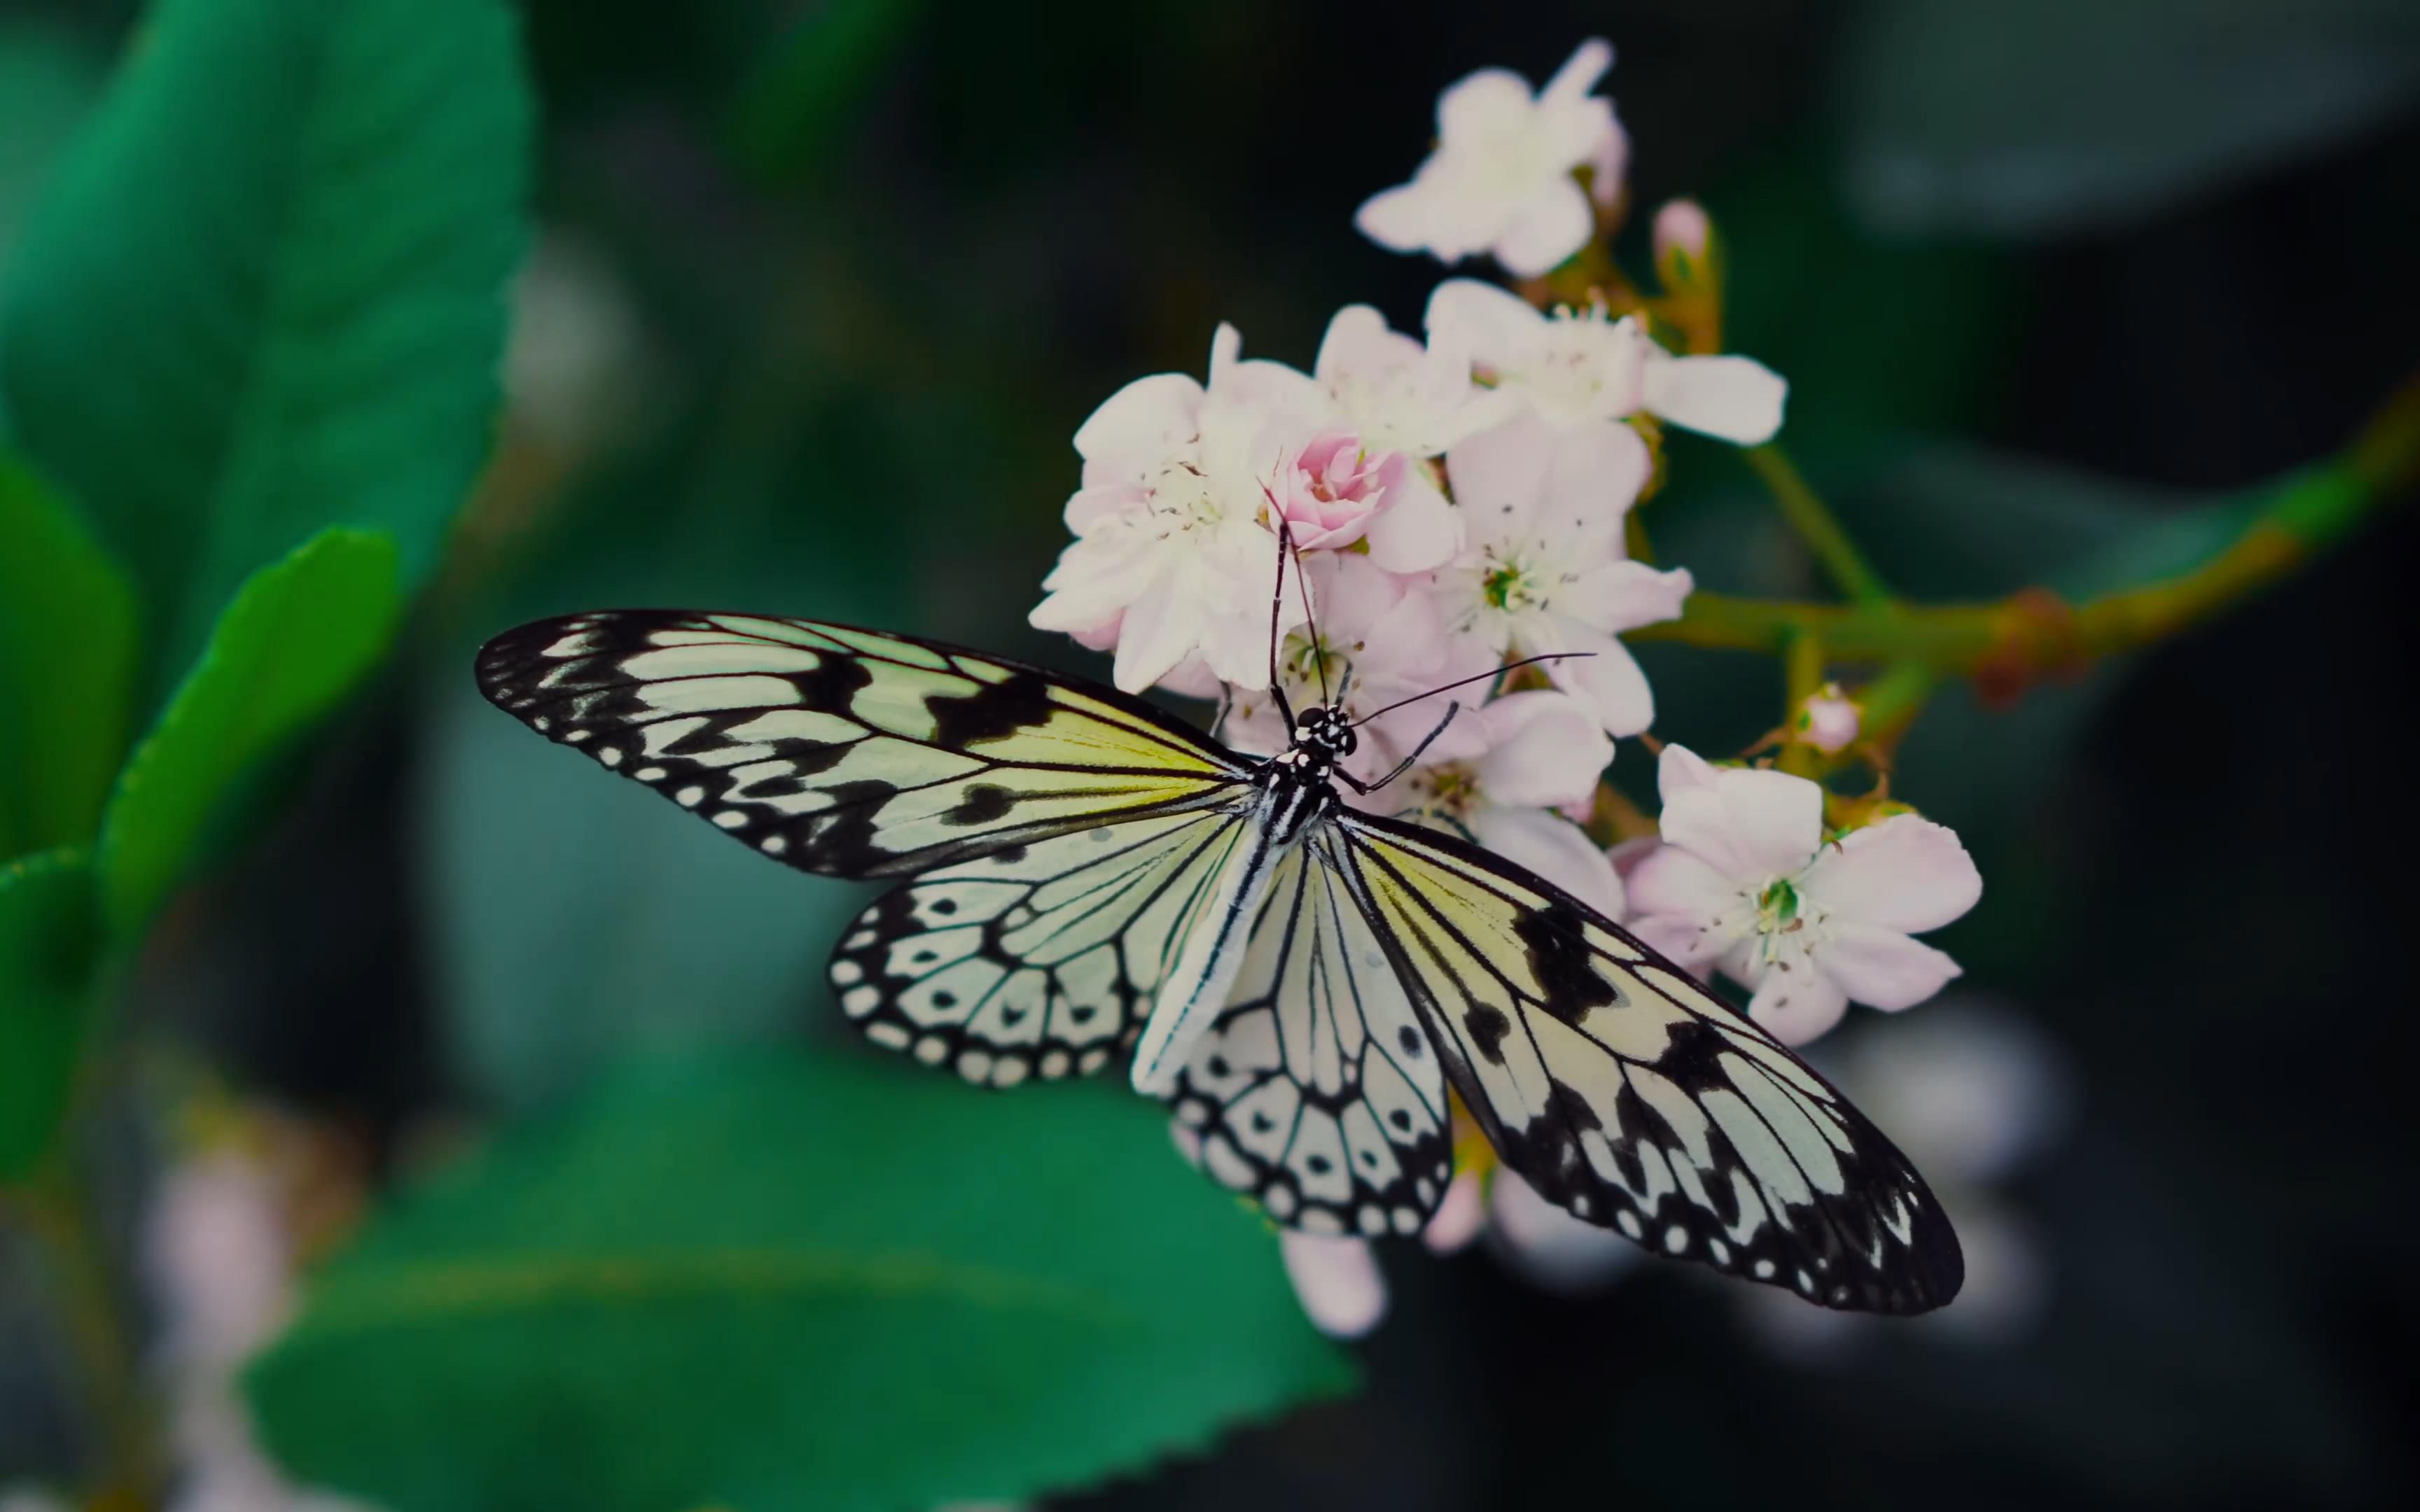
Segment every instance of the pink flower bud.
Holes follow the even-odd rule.
[[[1856,702],[1843,696],[1837,685],[1826,685],[1823,690],[1807,699],[1800,713],[1798,739],[1826,755],[1835,754],[1850,746],[1858,737],[1862,714]]]
[[[1653,221],[1652,237],[1654,260],[1659,269],[1668,269],[1677,257],[1683,269],[1702,269],[1709,259],[1713,230],[1708,215],[1697,201],[1683,198],[1670,201],[1660,208]]]
[[[1399,451],[1373,455],[1363,450],[1357,433],[1331,429],[1313,436],[1298,452],[1280,462],[1269,498],[1278,514],[1292,525],[1295,544],[1301,548],[1340,548],[1359,539],[1404,475],[1407,461]]]

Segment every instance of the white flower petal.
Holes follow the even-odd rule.
[[[1476,810],[1469,823],[1480,843],[1565,890],[1609,918],[1619,918],[1623,911],[1622,885],[1607,857],[1575,824],[1545,809],[1487,806]]]
[[[1488,803],[1541,808],[1586,805],[1593,795],[1599,778],[1614,759],[1614,748],[1589,710],[1572,696],[1555,690],[1528,689],[1497,698],[1477,711],[1489,748],[1476,771]]]
[[[1488,1219],[1485,1183],[1478,1172],[1466,1170],[1455,1176],[1422,1232],[1423,1244],[1433,1253],[1446,1256],[1464,1248],[1482,1231]]]
[[[1083,458],[1116,464],[1131,462],[1137,482],[1147,469],[1196,436],[1203,391],[1201,384],[1186,374],[1167,373],[1138,378],[1124,386],[1097,408],[1077,431],[1073,444]]]
[[[1526,409],[1503,423],[1461,440],[1448,455],[1447,468],[1456,501],[1465,513],[1472,542],[1515,540],[1527,535],[1544,497],[1545,481],[1554,459],[1554,433],[1545,420]]]
[[[1605,532],[1618,549],[1620,522],[1652,475],[1653,458],[1636,428],[1621,423],[1604,423],[1569,430],[1556,440],[1540,521],[1542,535],[1589,531]]]
[[[1518,297],[1495,285],[1469,279],[1452,279],[1440,284],[1433,292],[1425,311],[1424,327],[1434,343],[1441,339],[1481,364],[1497,365],[1541,340],[1547,318]]]
[[[1392,331],[1382,313],[1369,304],[1355,304],[1342,307],[1331,318],[1315,359],[1313,373],[1322,381],[1380,375],[1419,363],[1425,355],[1420,343],[1408,335]]]
[[[1939,949],[1885,928],[1835,919],[1817,958],[1821,973],[1851,999],[1894,1012],[1924,1002],[1962,973],[1954,959]]]
[[[1684,964],[1694,964],[1712,959],[1735,942],[1731,932],[1715,932],[1714,923],[1742,910],[1739,885],[1700,856],[1676,846],[1663,843],[1630,865],[1625,880],[1632,929],[1658,949]]]
[[[1643,399],[1646,409],[1677,425],[1745,446],[1769,441],[1781,426],[1788,382],[1760,363],[1742,356],[1670,356],[1657,347],[1650,352],[1643,371]]]
[[[1794,962],[1777,962],[1765,969],[1750,1000],[1749,1016],[1787,1045],[1807,1043],[1836,1026],[1847,1010],[1848,995],[1823,974],[1810,969],[1802,957]]]
[[[1966,913],[1979,899],[1983,885],[1977,867],[1951,829],[1912,814],[1900,814],[1851,832],[1821,853],[1799,884],[1808,899],[1837,917],[1910,933],[1938,929]]]
[[[1370,521],[1366,532],[1370,560],[1388,572],[1410,574],[1431,571],[1446,564],[1461,552],[1464,543],[1463,517],[1430,480],[1425,469],[1416,465],[1407,468],[1386,506]]]
[[[1187,656],[1199,640],[1202,627],[1191,611],[1192,606],[1169,584],[1163,579],[1135,600],[1125,616],[1113,669],[1113,684],[1122,691],[1137,694],[1156,682]]]
[[[1283,1231],[1279,1235],[1284,1265],[1304,1312],[1317,1328],[1332,1336],[1349,1338],[1364,1335],[1375,1327],[1386,1313],[1388,1291],[1369,1245],[1357,1239]]]
[[[1648,729],[1653,722],[1653,696],[1644,673],[1627,648],[1606,632],[1564,615],[1524,615],[1516,631],[1519,648],[1532,655],[1566,651],[1585,654],[1545,664],[1551,681],[1587,705],[1607,733],[1621,738]]]
[[[1499,67],[1476,70],[1441,92],[1435,115],[1441,149],[1450,151],[1476,141],[1518,134],[1527,128],[1534,106],[1530,86],[1519,74]]]
[[[1429,245],[1428,193],[1418,182],[1394,187],[1369,197],[1357,210],[1354,220],[1356,229],[1373,241],[1391,251],[1407,254],[1423,250]]]
[[[1567,594],[1565,601],[1584,605],[1589,622],[1604,630],[1617,632],[1679,618],[1687,596],[1694,591],[1694,579],[1686,567],[1659,570],[1641,563],[1624,560],[1607,564],[1586,575]]]
[[[1585,246],[1593,231],[1593,210],[1589,197],[1575,180],[1566,179],[1545,186],[1526,200],[1492,244],[1491,251],[1500,264],[1517,277],[1538,277],[1551,270]]]
[[[1775,771],[1745,769],[1713,770],[1684,748],[1668,744],[1659,760],[1659,781],[1664,806],[1658,825],[1665,841],[1695,852],[1726,876],[1742,883],[1759,885],[1776,877],[1792,876],[1804,869],[1822,840],[1823,791],[1813,781]]]

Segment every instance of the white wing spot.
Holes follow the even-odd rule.
[[[970,1049],[960,1055],[955,1067],[963,1077],[971,1082],[980,1082],[986,1078],[992,1068],[992,1057],[987,1053],[979,1049]]]
[[[843,959],[832,962],[830,968],[830,977],[833,981],[845,986],[860,982],[863,977],[863,969],[860,963],[849,959]]]
[[[749,822],[749,817],[744,811],[736,810],[723,810],[713,816],[713,822],[719,826],[727,829],[736,829],[745,826]]]
[[[787,849],[787,838],[779,834],[766,836],[760,842],[760,849],[769,855],[781,855]]]
[[[660,781],[667,775],[665,769],[659,766],[651,766],[638,769],[633,775],[636,779],[648,782]]]
[[[877,1007],[882,997],[879,990],[870,984],[861,984],[847,990],[842,996],[844,1011],[853,1017],[861,1017]],[[888,1026],[897,1032],[899,1041],[892,1048],[903,1046],[908,1037],[904,1030],[897,1030],[896,1026]]]
[[[1374,1204],[1365,1204],[1358,1211],[1357,1220],[1359,1227],[1364,1234],[1374,1237],[1386,1233],[1388,1226],[1386,1212]]]
[[[902,1026],[889,1023],[877,1023],[867,1026],[865,1032],[868,1039],[884,1047],[895,1050],[905,1049],[912,1037]]]
[[[1099,1069],[1109,1058],[1109,1050],[1105,1047],[1096,1046],[1083,1052],[1078,1060],[1078,1069],[1085,1073],[1090,1073]]]
[[[624,752],[618,748],[607,747],[597,748],[597,759],[603,764],[609,767],[617,767],[624,758]]]
[[[1267,1211],[1274,1217],[1283,1221],[1293,1216],[1297,1206],[1295,1193],[1289,1187],[1281,1184],[1273,1186],[1264,1195],[1264,1204]]]
[[[1021,1083],[1029,1073],[1030,1063],[1021,1057],[1003,1056],[998,1060],[990,1079],[994,1086],[1003,1088],[1013,1087]]]
[[[566,744],[580,744],[589,740],[595,732],[582,728],[576,728],[566,732],[562,738]]]
[[[1683,1225],[1675,1224],[1668,1228],[1664,1237],[1665,1246],[1668,1252],[1678,1255],[1687,1247],[1688,1236],[1686,1228]]]
[[[1045,1054],[1041,1060],[1039,1069],[1046,1078],[1055,1079],[1065,1076],[1069,1068],[1069,1058],[1065,1052],[1054,1049]]]
[[[1770,1258],[1760,1258],[1754,1262],[1753,1269],[1755,1275],[1760,1279],[1769,1279],[1775,1274],[1776,1265]]]
[[[937,1036],[929,1036],[916,1042],[914,1052],[915,1057],[925,1064],[936,1065],[947,1057],[949,1048],[945,1041]]]
[[[1636,1241],[1642,1237],[1643,1227],[1637,1213],[1625,1208],[1617,1213],[1616,1221],[1619,1228],[1626,1236]]]

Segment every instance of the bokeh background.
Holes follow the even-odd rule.
[[[1291,1315],[1271,1242],[1166,1150],[1147,1109],[1039,1091],[1040,1112],[874,1064],[838,1031],[820,964],[861,892],[767,867],[520,731],[475,697],[468,657],[489,633],[544,612],[643,602],[768,609],[879,624],[1098,673],[1098,659],[1024,626],[1062,533],[1076,424],[1131,377],[1202,367],[1215,322],[1235,321],[1252,352],[1307,365],[1333,309],[1368,300],[1411,329],[1439,270],[1357,239],[1352,209],[1419,160],[1438,88],[1489,63],[1544,78],[1584,36],[1609,36],[1637,204],[1698,194],[1728,239],[1730,342],[1792,380],[1787,442],[1895,582],[1918,596],[1988,595],[2045,579],[2114,581],[2171,560],[2212,508],[2340,448],[2420,357],[2420,11],[2391,0],[1931,0],[1024,7],[888,0],[533,0],[518,8],[535,116],[528,225],[492,456],[380,671],[321,733],[251,781],[117,995],[132,1070],[72,1136],[152,1351],[178,1323],[154,1277],[162,1200],[212,1149],[268,1150],[283,1242],[326,1299],[255,1380],[271,1441],[313,1479],[411,1507],[905,1505],[1074,1487],[1047,1504],[1083,1508],[2407,1504],[2416,1490],[2412,1018],[2402,962],[2420,827],[2402,776],[2420,528],[2405,509],[2223,622],[1994,709],[1945,694],[1906,744],[1897,791],[1963,834],[1987,878],[1984,903],[1941,940],[1969,969],[1951,999],[1842,1033],[1835,1062],[1890,1098],[1894,1030],[1933,1061],[1931,1124],[1969,1165],[2008,1266],[1969,1326],[1811,1328],[1657,1265],[1541,1276],[1483,1245],[1449,1259],[1390,1252],[1393,1314],[1367,1344],[1331,1350]],[[108,0],[0,0],[0,285],[54,165],[135,35],[136,8]],[[0,1484],[68,1481],[103,1453],[29,1238],[0,1228]],[[1731,592],[1815,593],[1815,576],[1734,456],[1683,440],[1652,517],[1662,555]],[[1779,670],[1759,658],[1651,645],[1661,732],[1707,751],[1742,748],[1776,722]],[[755,1259],[690,1270],[675,1296],[542,1275],[517,1305],[502,1256],[695,1239]],[[1154,1317],[1137,1329],[915,1280],[923,1250],[999,1263]],[[831,1288],[794,1306],[799,1264]],[[269,108],[232,84],[215,110]]]

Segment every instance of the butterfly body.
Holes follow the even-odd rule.
[[[1942,1305],[1958,1290],[1963,1268],[1950,1227],[1906,1158],[1816,1073],[1701,984],[1575,898],[1465,841],[1349,808],[1340,788],[1356,735],[1341,710],[1322,704],[1291,720],[1288,749],[1256,761],[1116,690],[941,643],[814,621],[680,610],[613,610],[539,622],[500,636],[480,653],[482,691],[536,731],[661,794],[766,856],[822,875],[904,879],[845,931],[829,970],[842,1011],[869,1041],[991,1088],[1094,1072],[1131,1049],[1135,1087],[1170,1103],[1179,1143],[1202,1170],[1291,1228],[1370,1236],[1417,1233],[1451,1180],[1450,1087],[1513,1171],[1572,1212],[1649,1247],[1838,1307],[1908,1314]]]

